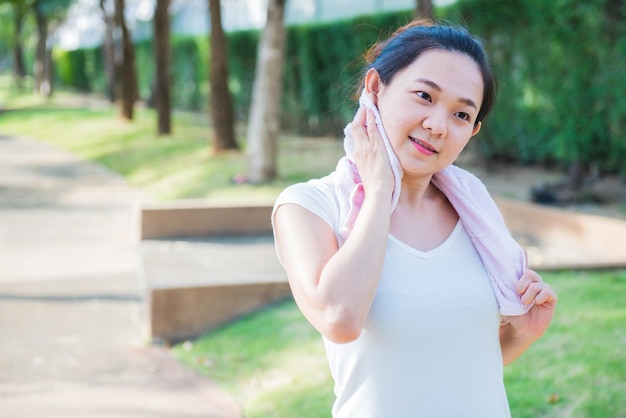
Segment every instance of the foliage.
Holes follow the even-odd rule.
[[[626,101],[622,93],[626,88],[626,26],[626,5],[620,0],[557,0],[548,2],[541,0],[514,0],[503,2],[484,0],[459,0],[452,6],[436,10],[439,17],[454,22],[460,22],[482,38],[489,53],[499,84],[499,92],[494,112],[489,117],[475,143],[486,161],[498,160],[527,164],[557,165],[565,169],[574,162],[581,162],[602,172],[619,173],[626,178],[626,142],[622,137],[626,129]],[[361,56],[370,45],[410,19],[412,10],[372,16],[363,16],[344,21],[289,27],[283,97],[283,129],[300,134],[341,136],[341,130],[354,113],[353,97],[363,66]],[[173,83],[174,107],[206,111],[208,102],[208,40],[204,38],[175,38],[172,47],[174,55]],[[248,115],[256,61],[257,31],[228,33],[230,81],[237,121],[244,122]],[[138,66],[142,99],[149,99],[152,74],[151,49],[147,40],[138,50]],[[75,86],[100,90],[102,83],[85,82],[78,66],[91,62],[77,54],[58,54],[58,60],[76,60],[74,64],[58,63],[62,68],[75,68]],[[88,80],[101,80],[102,66],[93,66],[93,72],[84,71]]]
[[[313,135],[337,135],[352,116],[354,109],[352,98],[358,74],[362,70],[361,54],[383,34],[410,20],[410,12],[402,12],[358,17],[352,20],[287,27],[287,45],[284,76],[283,108],[290,111],[283,114],[283,126],[286,130]],[[234,91],[236,107],[240,109],[249,107],[252,86],[251,82],[254,78],[256,47],[258,40],[258,33],[251,31],[229,34],[230,66],[230,76],[241,89]]]
[[[0,39],[6,40],[13,39],[14,25],[13,21],[14,19],[11,10],[11,5],[8,3],[0,3]],[[6,70],[9,65],[7,65],[9,61],[5,58],[10,56],[11,52],[11,44],[8,42],[0,42],[0,72]]]
[[[560,301],[553,323],[545,336],[537,342],[516,362],[505,368],[505,382],[513,417],[521,418],[554,417],[586,418],[626,416],[626,399],[622,396],[626,389],[626,341],[623,334],[623,325],[626,321],[626,309],[623,296],[626,292],[626,270],[602,272],[571,272],[543,273],[544,278],[558,291]],[[189,341],[174,347],[174,354],[188,366],[217,381],[234,394],[241,403],[246,417],[328,417],[333,397],[331,380],[326,363],[323,345],[318,334],[304,319],[294,303],[290,301],[213,331],[194,342]]]
[[[326,135],[339,133],[354,110],[351,98],[361,68],[360,55],[383,34],[410,20],[410,12],[358,17],[354,20],[287,28],[288,40],[283,101],[284,107],[293,110],[284,115],[284,125],[287,130],[308,134]],[[208,102],[208,82],[209,50],[207,37],[174,37],[172,41],[173,61],[173,101],[176,108],[188,110],[206,110]],[[237,119],[244,122],[249,109],[256,62],[257,45],[259,37],[259,31],[240,31],[227,35],[230,79],[229,83],[233,96]],[[61,71],[57,78],[66,85],[87,91],[92,89],[92,79],[103,80],[103,67],[80,68],[88,62],[81,52],[72,51],[55,54],[55,60]],[[152,79],[154,74],[152,62],[152,40],[146,40],[136,43],[136,55],[140,96],[143,100],[150,100]],[[100,48],[95,48],[96,54],[101,55]],[[104,87],[98,82],[98,92]]]
[[[458,13],[473,32],[481,35],[490,54],[499,83],[499,97],[494,115],[488,121],[479,141],[486,157],[532,164],[556,162],[565,167],[576,161],[596,166],[601,171],[626,173],[623,161],[626,156],[626,147],[622,137],[626,127],[626,101],[621,93],[626,89],[626,80],[623,76],[626,62],[626,28],[623,24],[626,13],[624,2],[605,0],[562,0],[546,2],[541,0],[514,0],[506,2],[494,2],[487,0],[464,0],[458,3]]]
[[[0,0],[0,41],[0,74],[10,69],[13,64],[13,49],[16,42],[22,42],[24,58],[27,73],[31,71],[34,60],[34,49],[36,30],[34,18],[32,11],[33,0]],[[15,40],[15,27],[19,15],[23,25],[20,40]]]
[[[208,83],[209,55],[209,38],[198,38],[186,37],[174,39],[175,48],[172,49],[172,73],[175,74],[173,90],[173,102],[177,104],[179,108],[197,111],[203,109],[207,109],[208,105],[209,81]]]
[[[73,0],[32,0],[31,2],[35,8],[39,10],[46,17],[51,20],[63,20],[68,9],[72,3]],[[21,0],[27,2],[27,0]]]
[[[57,80],[66,85],[71,85],[80,90],[87,92],[92,91],[92,83],[98,78],[89,76],[97,66],[88,61],[95,58],[94,49],[82,49],[67,51],[57,49],[53,51],[53,55],[56,65],[55,69]]]
[[[238,120],[245,120],[249,115],[249,109],[251,105],[251,99],[254,81],[254,73],[256,66],[256,60],[257,48],[260,35],[259,31],[249,30],[247,31],[241,31],[227,34],[227,39],[229,74],[229,86],[233,95],[233,99],[235,110],[235,115]]]

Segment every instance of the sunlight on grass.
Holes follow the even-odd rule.
[[[173,348],[173,352],[184,363],[221,383],[234,394],[243,407],[245,416],[249,418],[281,417],[288,418],[295,416],[294,411],[307,411],[307,417],[326,417],[332,402],[332,385],[322,343],[318,333],[307,323],[292,302],[288,301],[274,306],[258,314],[249,316],[208,336],[193,343],[188,342]]]
[[[173,135],[160,137],[156,135],[156,115],[153,110],[138,108],[133,122],[121,121],[116,115],[116,109],[105,101],[70,93],[59,93],[50,101],[31,94],[20,94],[0,89],[0,104],[11,110],[0,114],[0,133],[34,138],[71,151],[84,158],[99,163],[124,177],[132,185],[140,188],[154,200],[191,199],[234,200],[242,199],[272,201],[283,188],[292,183],[322,176],[333,170],[342,153],[341,142],[330,138],[316,138],[312,139],[284,136],[279,139],[277,168],[279,177],[270,183],[259,185],[232,183],[235,176],[246,172],[246,158],[245,151],[212,155],[210,145],[212,132],[208,115],[176,112],[173,116]],[[245,150],[245,138],[240,133],[239,143]]]
[[[516,362],[505,368],[505,380],[513,418],[561,417],[565,418],[626,417],[626,344],[626,270],[602,272],[553,272],[542,274],[559,294],[559,304],[554,321],[547,334]],[[193,342],[184,343],[173,348],[175,355],[187,365],[216,380],[235,395],[243,407],[246,417],[328,417],[333,398],[332,386],[321,338],[302,316],[293,302],[289,301],[248,317],[243,320],[216,330]]]
[[[505,378],[514,416],[522,418],[527,417],[611,417],[626,416],[626,401],[621,394],[626,393],[626,307],[626,271],[566,273],[545,275],[546,280],[553,284],[559,295],[559,304],[554,322],[546,336],[537,343],[517,362],[506,368]]]

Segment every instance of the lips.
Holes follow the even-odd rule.
[[[432,145],[428,143],[412,137],[409,137],[410,140],[417,145],[422,148],[432,153],[436,153],[438,152]]]

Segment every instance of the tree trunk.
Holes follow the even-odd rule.
[[[34,89],[36,93],[44,94],[45,96],[47,89],[45,77],[47,72],[45,66],[47,61],[46,56],[48,28],[48,23],[45,16],[40,9],[40,5],[36,3],[34,8],[35,12],[38,36],[33,72],[34,78]]]
[[[284,12],[285,0],[268,0],[268,7],[267,22],[260,39],[257,56],[258,56],[247,135],[248,143],[248,168],[247,181],[257,183],[269,181],[276,177],[276,144],[280,126],[283,68],[286,40],[286,33],[284,23]]]
[[[214,153],[230,149],[239,149],[238,145],[235,138],[234,127],[234,113],[231,95],[228,85],[228,67],[226,39],[223,30],[221,20],[221,11],[220,0],[209,0],[210,18],[211,23],[210,46],[211,50],[210,67],[210,106],[214,129],[214,135],[212,146]]]
[[[157,0],[155,9],[154,20],[154,51],[156,70],[156,80],[154,92],[154,102],[158,116],[157,131],[159,135],[166,135],[171,133],[171,113],[170,90],[170,22],[168,11],[170,0]]]
[[[17,10],[15,14],[14,39],[13,56],[13,72],[15,85],[18,90],[22,89],[24,80],[26,73],[23,55],[22,38],[22,33],[24,14],[21,10]]]
[[[105,77],[107,85],[107,96],[110,102],[114,103],[116,99],[115,94],[116,89],[115,84],[116,80],[115,75],[114,41],[114,36],[115,22],[114,15],[110,13],[105,5],[105,0],[100,0],[100,7],[102,11],[105,24],[105,31],[102,46],[102,54]]]
[[[54,90],[54,85],[53,80],[54,80],[52,52],[52,48],[46,48],[44,60],[44,78],[43,89],[42,94],[46,97],[52,97]]]
[[[416,0],[416,4],[415,15],[416,18],[426,18],[433,19],[434,17],[433,5],[432,0]]]
[[[134,58],[134,46],[131,40],[130,34],[127,28],[124,15],[125,0],[115,0],[115,19],[116,27],[114,31],[115,46],[114,49],[115,62],[116,90],[115,94],[119,109],[119,116],[123,119],[132,120],[134,115],[134,104],[137,98],[137,85]]]

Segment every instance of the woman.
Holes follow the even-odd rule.
[[[335,388],[334,417],[510,417],[503,381],[503,366],[516,359],[547,330],[556,305],[556,295],[535,271],[526,269],[524,253],[510,237],[492,200],[476,178],[452,164],[480,128],[494,101],[495,85],[482,46],[463,29],[419,21],[407,25],[368,51],[359,111],[345,130],[346,155],[329,176],[289,187],[277,199],[272,218],[278,256],[286,270],[295,300],[305,317],[323,335]]]

